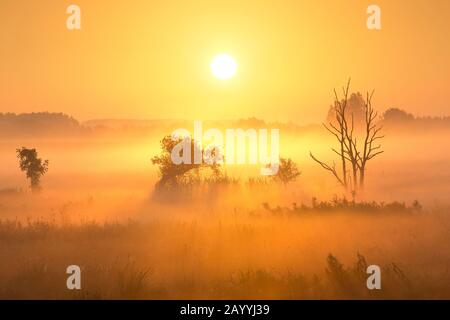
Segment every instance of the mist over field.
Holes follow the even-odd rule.
[[[450,299],[450,114],[449,109],[450,57],[450,0],[379,0],[373,3],[361,0],[268,1],[152,0],[119,1],[0,0],[0,299],[226,299]],[[233,315],[258,314],[256,305],[244,303]],[[189,313],[189,305],[176,314]]]
[[[332,177],[310,158],[310,150],[326,162],[336,159],[330,148],[335,142],[321,125],[300,126],[249,119],[204,123],[205,127],[280,128],[280,156],[292,159],[302,174],[287,184],[253,182],[259,175],[259,165],[224,165],[222,169],[230,180],[220,184],[197,183],[181,196],[174,190],[161,196],[155,195],[155,186],[160,178],[151,158],[160,153],[160,139],[180,127],[192,130],[192,121],[153,120],[148,122],[100,120],[80,124],[75,119],[69,131],[64,123],[61,128],[47,124],[48,134],[35,134],[29,125],[2,132],[0,143],[0,260],[8,263],[0,264],[0,298],[55,298],[98,299],[121,298],[179,299],[186,298],[250,299],[267,298],[450,298],[450,263],[449,168],[450,128],[443,119],[385,124],[384,153],[368,166],[366,189],[355,195],[345,192]],[[42,178],[42,189],[37,193],[31,193],[24,173],[19,169],[15,151],[22,146],[36,148],[43,159],[49,159],[49,171]],[[82,268],[83,289],[72,291],[66,289],[66,267],[72,263]],[[382,267],[382,290],[368,291],[366,285],[366,267],[372,264]]]

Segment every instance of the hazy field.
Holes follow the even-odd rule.
[[[287,186],[265,186],[249,187],[244,182],[256,169],[225,168],[228,172],[242,181],[239,185],[204,190],[189,199],[160,203],[152,198],[153,187],[157,179],[157,172],[149,160],[157,152],[159,136],[151,136],[140,139],[98,139],[35,140],[27,139],[5,140],[1,142],[0,199],[0,298],[334,298],[450,298],[450,200],[450,172],[448,150],[450,146],[449,131],[410,135],[403,133],[385,140],[385,154],[370,164],[366,191],[357,201],[398,202],[407,204],[380,209],[376,212],[336,205],[331,209],[320,207],[320,201],[330,201],[343,196],[336,183],[308,157],[309,149],[324,158],[332,156],[328,139],[315,133],[283,136],[281,153],[294,159],[303,173],[297,181]],[[36,196],[29,193],[24,175],[19,171],[14,151],[22,145],[37,148],[41,156],[50,160],[50,170],[43,180],[43,191]],[[382,267],[382,291],[368,291],[366,285],[365,264],[376,264]],[[82,291],[69,291],[66,287],[66,267],[73,263],[82,267]],[[412,207],[413,200],[418,200],[424,208]],[[4,191],[10,188],[21,188],[22,192]]]

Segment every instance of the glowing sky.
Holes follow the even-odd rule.
[[[381,110],[391,107],[400,107],[416,114],[449,115],[450,51],[450,0],[421,1],[339,0],[291,1],[183,1],[135,1],[78,0],[72,1],[46,0],[35,1],[19,0],[0,0],[0,112],[54,111],[68,113],[82,120],[93,118],[174,118],[205,119],[238,118],[254,116],[268,120],[294,121],[300,123],[322,121],[333,98],[332,88],[343,85],[351,75],[354,90],[376,89],[374,103]],[[223,81],[211,76],[210,65],[213,56],[225,51],[235,58],[240,70],[231,80]],[[382,9],[382,31],[369,31],[366,27],[366,7],[374,2]],[[69,31],[66,27],[66,7],[73,2],[81,7],[82,31]]]

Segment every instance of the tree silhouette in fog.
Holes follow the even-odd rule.
[[[284,184],[287,184],[296,180],[298,176],[302,173],[298,170],[296,163],[289,158],[281,158],[280,156],[279,163],[278,173],[272,176],[274,181],[277,182]]]
[[[352,117],[355,125],[361,125],[364,123],[365,115],[365,101],[363,95],[359,92],[350,94],[350,97],[344,96],[344,98],[339,101],[341,105],[346,104],[346,112],[347,116]],[[329,123],[338,124],[336,120],[336,100],[335,103],[329,107],[329,110],[327,116],[326,122]]]
[[[38,158],[38,155],[36,149],[28,149],[23,147],[20,149],[16,149],[17,157],[19,160],[19,165],[21,170],[26,173],[27,178],[30,179],[30,187],[33,192],[40,190],[40,180],[43,175],[48,171],[48,167],[49,161]]]
[[[205,150],[200,148],[196,141],[187,137],[179,137],[175,140],[169,135],[163,138],[160,143],[161,149],[160,155],[154,156],[151,160],[153,164],[158,166],[160,178],[155,187],[156,190],[169,189],[173,187],[180,187],[189,173],[194,172],[199,175],[200,168],[211,168],[213,177],[218,177],[221,175],[220,166],[216,161],[203,161],[199,164],[194,163],[194,156],[196,153],[200,153],[203,160],[208,154],[211,159],[216,158],[218,154],[216,150]],[[185,163],[175,164],[171,157],[172,151],[179,143],[186,143],[190,144],[190,159],[189,163]]]
[[[335,89],[334,92],[335,97],[334,108],[334,120],[322,125],[338,140],[339,148],[332,148],[332,151],[338,155],[341,163],[341,168],[337,170],[335,162],[330,165],[320,160],[310,152],[311,158],[332,174],[341,185],[346,189],[351,188],[351,191],[355,192],[364,188],[367,166],[368,162],[375,157],[383,152],[381,145],[376,143],[384,137],[380,134],[382,127],[378,122],[378,114],[372,106],[372,99],[373,93],[367,93],[363,105],[363,122],[355,126],[355,117],[353,112],[349,112],[349,100],[350,79],[345,87],[342,89],[343,95],[343,99],[339,98]],[[360,101],[361,97],[352,95],[353,99]]]

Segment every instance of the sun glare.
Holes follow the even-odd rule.
[[[216,56],[215,56],[211,64],[211,70],[213,75],[217,78],[222,80],[226,80],[231,78],[236,74],[237,68],[237,64],[234,58],[231,56],[227,54],[220,54]]]

